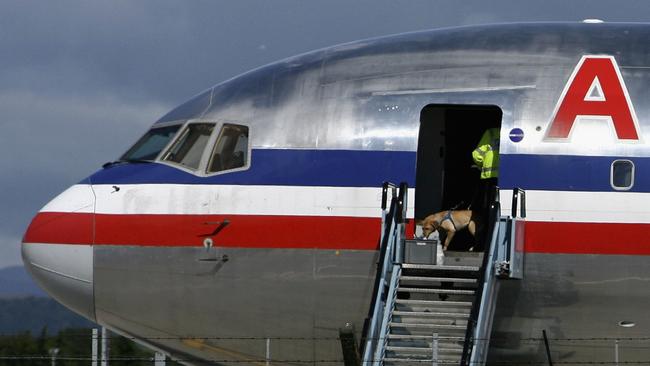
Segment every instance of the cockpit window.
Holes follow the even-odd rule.
[[[239,168],[246,166],[248,159],[248,126],[232,124],[224,124],[221,130],[210,158],[208,165],[207,173],[212,173]]]
[[[185,167],[192,169],[198,169],[205,147],[214,128],[214,124],[210,123],[194,123],[188,125],[174,144],[164,155],[163,160],[165,161],[177,163]]]
[[[181,125],[174,125],[170,126],[154,128],[150,130],[143,136],[122,156],[120,160],[144,160],[153,161],[176,133]]]

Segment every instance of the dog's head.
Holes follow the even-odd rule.
[[[418,223],[422,228],[422,235],[425,239],[429,237],[434,231],[438,230],[440,224],[435,215],[431,215],[429,216],[428,216],[424,219],[418,222]]]

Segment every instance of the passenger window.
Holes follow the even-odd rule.
[[[198,169],[201,158],[209,138],[214,128],[214,124],[208,123],[196,123],[189,124],[178,139],[165,155],[162,160],[177,163],[191,169]]]
[[[210,158],[208,165],[207,173],[212,173],[239,168],[246,166],[248,159],[248,127],[246,126],[231,124],[224,124],[221,130]]]
[[[616,190],[627,190],[631,189],[634,183],[634,163],[629,160],[617,160],[612,163],[611,170],[611,186]]]
[[[132,146],[120,159],[125,161],[134,160],[142,160],[153,161],[161,151],[169,142],[179,129],[181,125],[174,125],[172,126],[160,127],[151,129]]]

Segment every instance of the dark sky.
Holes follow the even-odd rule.
[[[116,158],[162,114],[204,89],[247,70],[276,60],[322,47],[369,37],[440,27],[501,22],[532,21],[576,21],[588,18],[599,18],[608,21],[646,22],[650,13],[650,1],[564,1],[459,1],[377,0],[373,1],[331,0],[316,1],[296,0],[169,1],[165,0],[126,1],[44,1],[3,0],[0,11],[0,166],[2,173],[0,189],[0,267],[20,263],[19,245],[22,235],[32,216],[52,197],[96,170],[105,162]]]

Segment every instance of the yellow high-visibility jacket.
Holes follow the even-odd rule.
[[[485,131],[472,155],[474,161],[481,170],[480,179],[498,178],[499,161],[499,150],[500,128],[492,128]]]

